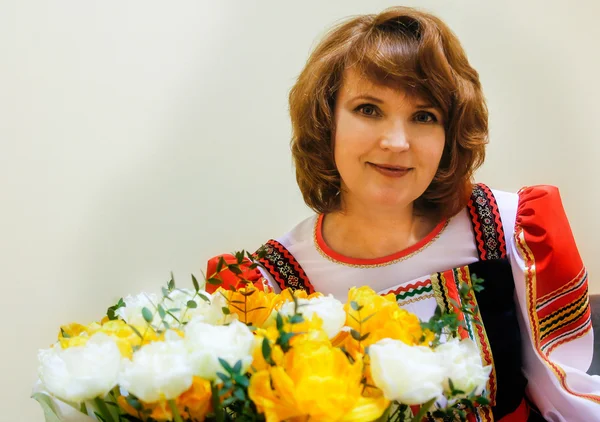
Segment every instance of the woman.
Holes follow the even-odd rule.
[[[586,375],[593,351],[586,272],[577,251],[556,187],[547,186],[528,187],[516,194],[501,192],[471,183],[473,172],[482,164],[488,135],[488,115],[477,72],[471,67],[457,38],[439,18],[410,8],[396,7],[379,14],[355,17],[332,29],[315,49],[290,94],[290,109],[293,127],[292,149],[299,185],[306,203],[318,214],[302,222],[281,238],[266,243],[267,256],[260,261],[269,272],[247,269],[245,276],[251,280],[267,279],[274,288],[291,287],[331,294],[345,302],[349,287],[367,285],[384,294],[395,293],[399,304],[426,321],[438,305],[449,311],[451,299],[458,300],[457,285],[475,275],[484,280],[484,290],[475,295],[483,326],[470,322],[469,336],[479,345],[483,362],[494,366],[487,388],[493,407],[479,409],[479,420],[517,420],[585,421],[600,420],[600,379]],[[217,257],[209,262],[208,274],[214,273]],[[224,277],[226,285],[237,277]]]

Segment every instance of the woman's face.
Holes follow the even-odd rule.
[[[342,202],[348,206],[402,208],[409,205],[424,193],[437,171],[445,145],[445,132],[441,111],[421,99],[408,96],[405,92],[375,84],[355,72],[347,70],[344,75],[343,82],[336,99],[334,115],[335,121],[334,154],[336,165],[342,179]]]

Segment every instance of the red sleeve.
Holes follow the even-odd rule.
[[[237,289],[245,286],[245,280],[253,282],[258,289],[263,290],[262,275],[258,268],[249,268],[252,263],[248,258],[245,258],[243,262],[239,266],[243,274],[237,275],[225,267],[218,275],[215,275],[217,266],[220,258],[222,257],[228,265],[237,263],[235,256],[228,254],[223,254],[212,258],[208,261],[206,275],[207,279],[215,276],[224,282],[220,285],[216,285],[207,283],[205,288],[207,292],[213,294],[220,286],[228,290],[232,285]]]
[[[525,242],[535,258],[536,284],[536,298],[540,299],[560,289],[571,281],[577,278],[583,270],[584,266],[579,254],[557,187],[553,186],[542,185],[522,189],[519,193],[519,204],[517,214],[516,226],[522,229]]]
[[[588,295],[588,280],[587,273],[579,253],[557,187],[543,185],[525,188],[520,191],[514,235],[510,243],[510,256],[515,284],[515,291],[521,316],[520,320],[523,342],[523,372],[528,380],[528,393],[546,419],[585,422],[592,420],[598,412],[600,401],[600,379],[586,374],[593,355],[593,333],[591,329],[591,316]]]

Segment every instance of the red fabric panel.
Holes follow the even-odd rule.
[[[246,282],[241,279],[244,279],[253,282],[255,287],[263,291],[263,285],[261,281],[262,275],[258,269],[259,268],[250,269],[249,266],[253,263],[246,257],[243,262],[239,266],[242,271],[242,274],[238,276],[228,269],[226,268],[219,273],[217,277],[224,282],[220,285],[215,285],[207,283],[205,288],[208,293],[213,293],[220,287],[228,289],[232,286],[239,288],[245,287]],[[212,258],[208,261],[207,266],[206,277],[210,278],[215,276],[216,269],[220,258],[222,256],[227,264],[235,264],[237,261],[234,255],[228,254],[224,254]]]
[[[535,258],[537,283],[536,284],[536,297],[540,298],[555,291],[578,276],[583,266],[575,241],[560,198],[558,187],[542,185],[522,189],[519,193],[519,202],[516,225],[522,227],[527,245],[531,250]]]

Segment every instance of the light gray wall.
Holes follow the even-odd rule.
[[[88,322],[98,318],[112,302],[127,293],[153,289],[166,280],[172,269],[180,283],[187,283],[190,272],[199,273],[210,256],[235,249],[253,249],[268,238],[280,235],[309,213],[296,189],[288,146],[290,127],[287,115],[287,93],[317,39],[333,22],[352,14],[377,12],[396,3],[389,1],[234,1],[122,2],[1,0],[0,4],[0,178],[1,182],[0,247],[4,323],[1,398],[6,405],[0,415],[0,421],[42,421],[37,404],[28,398],[35,377],[36,350],[55,341],[58,326],[71,321]],[[596,161],[600,147],[598,110],[600,60],[597,45],[600,35],[596,20],[600,13],[599,1],[502,1],[451,0],[403,2],[430,9],[448,22],[460,37],[474,66],[479,69],[491,112],[491,141],[488,160],[477,178],[498,189],[515,190],[524,185],[546,183],[559,185],[581,250],[590,270],[592,290],[600,293],[599,233]]]

